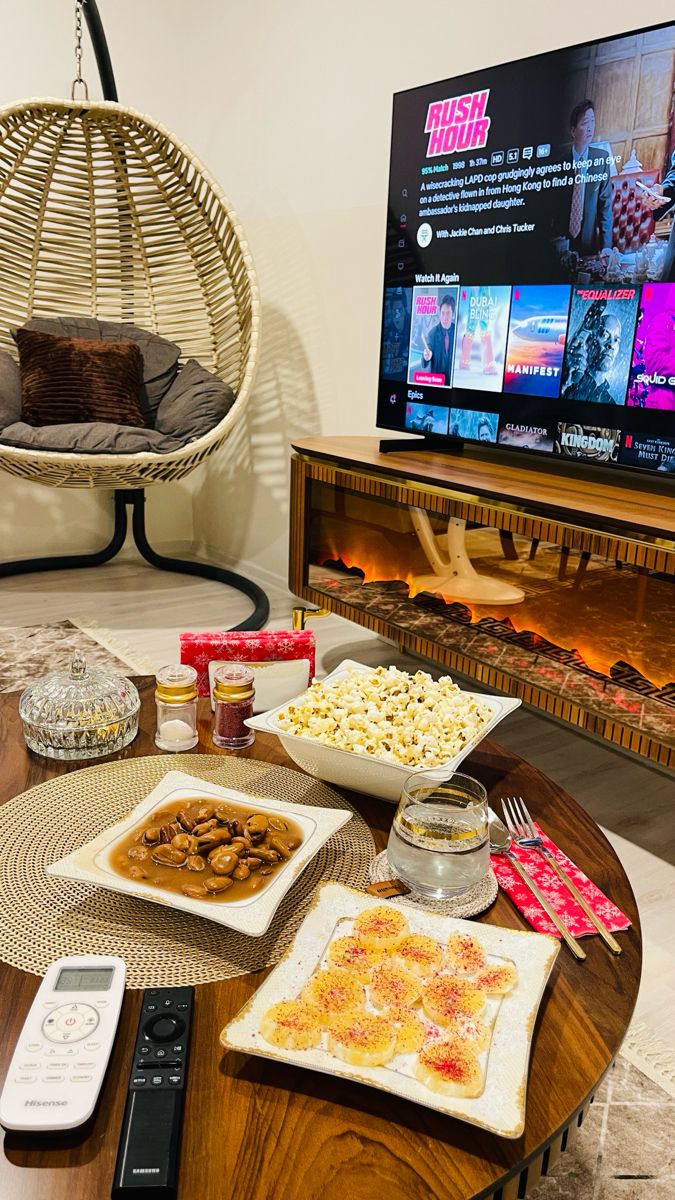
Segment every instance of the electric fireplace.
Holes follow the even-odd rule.
[[[598,509],[605,500],[608,512],[585,513],[577,480],[579,510],[563,514],[559,495],[569,483],[523,472],[518,503],[490,495],[496,466],[468,462],[461,464],[472,485],[456,484],[460,468],[453,463],[426,468],[414,458],[417,479],[406,478],[386,455],[381,464],[353,453],[370,439],[324,439],[297,444],[293,467],[293,503],[290,583],[293,592],[395,640],[400,646],[472,678],[484,686],[522,697],[527,703],[662,764],[675,763],[675,530],[644,527],[649,498],[641,491],[642,512],[635,509],[633,493],[610,487],[586,493],[587,504]],[[537,487],[549,487],[549,515],[534,495]],[[662,517],[674,521],[672,501],[664,497]],[[336,442],[352,446],[351,460],[333,449]]]

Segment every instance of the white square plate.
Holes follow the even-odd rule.
[[[66,857],[46,867],[49,874],[96,885],[206,918],[253,937],[260,937],[266,932],[282,899],[323,844],[352,817],[351,811],[310,806],[255,796],[194,778],[182,772],[171,771],[133,811],[127,818],[107,828],[95,838]],[[251,807],[257,811],[286,814],[302,828],[304,840],[291,859],[278,869],[272,882],[260,892],[236,901],[217,901],[200,900],[150,887],[142,881],[123,877],[112,868],[110,858],[119,842],[129,831],[154,810],[195,797],[217,800],[223,799]]]
[[[361,911],[383,904],[381,900],[331,882],[322,886],[314,903],[284,957],[237,1016],[221,1031],[222,1046],[356,1080],[466,1121],[507,1138],[518,1138],[524,1130],[528,1064],[533,1030],[543,991],[561,946],[552,936],[443,917],[428,911],[399,906],[413,932],[428,935],[445,945],[451,932],[468,932],[478,939],[491,960],[508,959],[516,965],[519,981],[507,996],[489,998],[489,1016],[495,1018],[490,1049],[479,1057],[485,1070],[485,1088],[476,1099],[454,1098],[430,1090],[411,1074],[415,1055],[398,1055],[385,1067],[354,1067],[334,1057],[326,1049],[284,1050],[267,1043],[260,1032],[261,1019],[268,1008],[282,999],[296,998],[312,974],[326,962],[326,950],[333,938],[351,932],[351,922]]]
[[[463,749],[451,759],[435,768],[421,767],[415,768],[386,761],[371,754],[360,754],[326,745],[314,738],[280,729],[277,722],[279,714],[291,704],[300,701],[304,693],[276,708],[247,720],[246,724],[256,730],[276,734],[288,756],[310,775],[332,784],[398,803],[405,780],[412,775],[423,771],[441,778],[458,769],[462,762],[503,718],[520,706],[520,699],[468,692],[463,693],[487,705],[492,714],[489,720]],[[344,678],[352,668],[365,675],[373,675],[376,669],[352,660],[345,660],[323,680],[327,682]]]

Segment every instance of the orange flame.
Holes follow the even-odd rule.
[[[335,537],[326,530],[323,539],[323,550],[316,556],[318,565],[341,561],[347,569],[357,568],[363,575],[364,583],[383,581],[401,580],[408,585],[410,599],[425,589],[416,582],[416,577],[410,569],[410,555],[403,546],[399,551],[393,544],[383,553],[381,538],[369,536],[367,531],[355,527],[353,532],[344,533],[339,545]],[[472,624],[487,616],[500,620],[508,619],[517,632],[528,631],[564,649],[575,649],[588,667],[609,677],[610,667],[621,657],[629,659],[629,650],[604,652],[584,638],[578,627],[561,630],[557,614],[539,615],[535,627],[532,616],[528,614],[528,604],[491,606],[470,604],[463,600],[462,604],[471,612]],[[641,662],[643,656],[633,651],[630,655],[631,664],[656,686],[664,686],[670,678],[654,664]],[[455,598],[451,595],[438,592],[447,603],[452,603]]]

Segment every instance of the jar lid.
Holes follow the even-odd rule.
[[[189,702],[196,698],[198,694],[196,685],[197,675],[196,669],[186,664],[173,664],[161,668],[156,675],[156,687],[155,696],[157,700],[170,704],[179,704]]]
[[[214,671],[213,678],[214,682],[213,695],[216,700],[230,701],[247,699],[254,696],[254,672],[248,668],[240,665],[228,664],[219,667]]]
[[[125,718],[140,710],[140,700],[137,690],[130,680],[108,669],[88,668],[83,653],[75,652],[69,671],[52,672],[25,689],[19,700],[19,713],[22,720],[39,727],[60,729],[69,728],[81,729],[107,725]]]

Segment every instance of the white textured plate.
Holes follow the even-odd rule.
[[[528,1064],[532,1037],[537,1011],[550,973],[561,945],[551,936],[439,916],[426,910],[404,909],[412,932],[425,934],[445,944],[451,932],[468,932],[478,939],[491,960],[508,959],[516,965],[519,980],[512,992],[488,1002],[496,1014],[490,1050],[480,1057],[486,1071],[484,1092],[476,1099],[452,1098],[432,1091],[415,1079],[411,1072],[415,1055],[399,1055],[383,1068],[353,1067],[320,1048],[298,1051],[280,1049],[266,1042],[259,1031],[263,1013],[281,999],[297,997],[311,975],[324,963],[327,947],[334,937],[349,932],[351,920],[366,909],[382,904],[381,900],[331,882],[322,886],[314,903],[284,957],[237,1016],[223,1029],[220,1039],[224,1047],[301,1066],[365,1083],[509,1138],[519,1137],[524,1130]]]
[[[93,884],[206,918],[253,937],[260,937],[266,932],[279,905],[289,889],[324,843],[352,817],[351,811],[316,807],[256,796],[194,778],[182,772],[170,771],[126,819],[109,827],[95,838],[66,857],[47,867],[48,874]],[[119,842],[142,819],[159,807],[197,797],[216,800],[229,800],[262,812],[285,813],[301,827],[305,839],[291,859],[277,871],[272,882],[258,894],[230,902],[200,900],[150,887],[145,882],[122,877],[110,866],[110,857]]]
[[[277,717],[289,704],[302,700],[304,693],[276,708],[247,720],[246,724],[256,730],[276,734],[288,756],[309,774],[326,782],[393,802],[398,803],[405,779],[414,773],[425,772],[444,777],[450,772],[457,770],[462,762],[503,718],[520,706],[520,699],[468,692],[464,693],[491,708],[492,716],[471,741],[453,758],[435,768],[422,767],[414,768],[384,761],[371,754],[360,754],[328,746],[311,737],[282,730],[277,725]],[[352,667],[366,675],[373,675],[376,669],[351,660],[345,660],[326,677],[325,682],[344,678]]]

